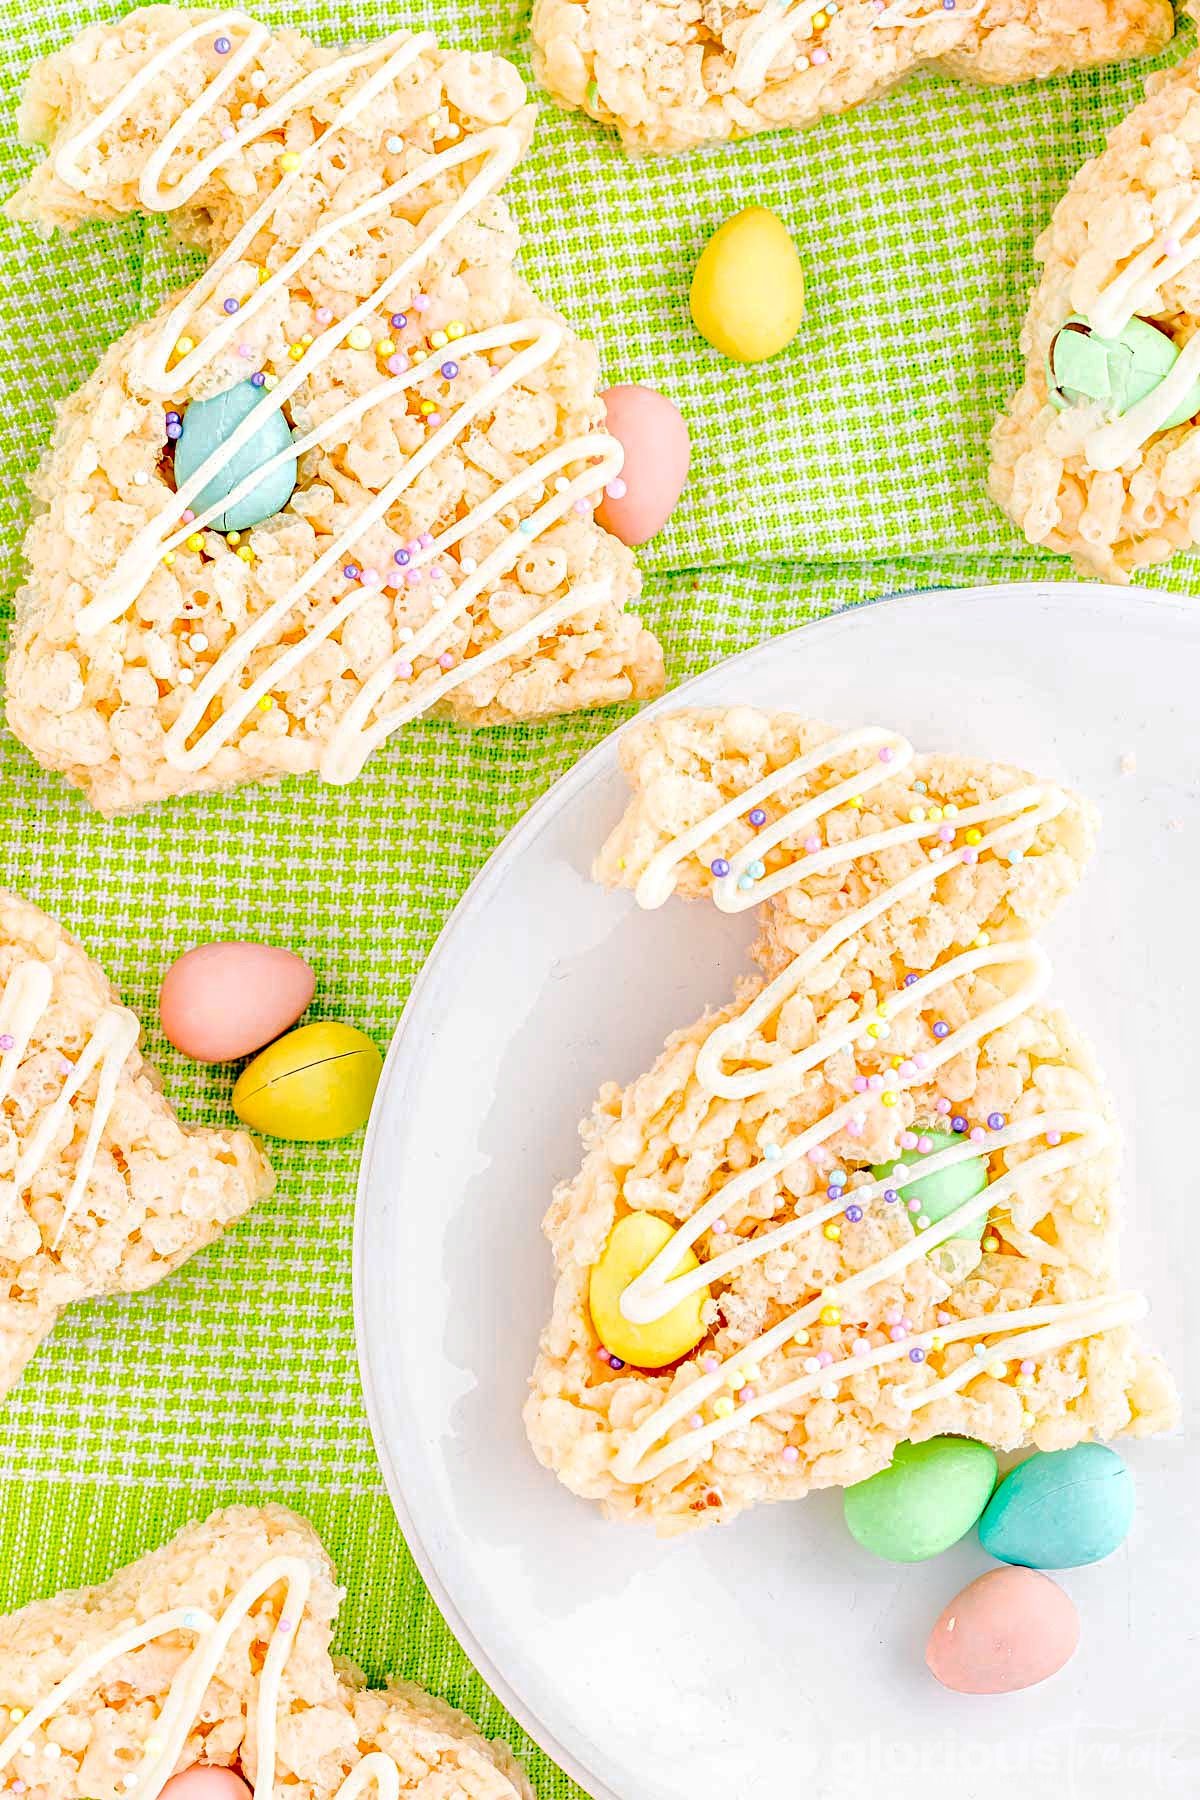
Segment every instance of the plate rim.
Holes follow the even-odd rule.
[[[352,1294],[356,1351],[362,1396],[381,1477],[408,1550],[440,1613],[466,1656],[502,1705],[535,1744],[593,1800],[626,1800],[584,1763],[535,1712],[505,1676],[495,1656],[478,1638],[448,1587],[417,1526],[399,1472],[386,1448],[366,1328],[365,1270],[368,1196],[382,1113],[378,1098],[404,1082],[405,1039],[453,939],[487,899],[487,892],[527,838],[537,835],[545,817],[575,799],[597,765],[613,755],[622,736],[639,722],[688,704],[689,694],[719,671],[727,671],[803,634],[838,625],[862,611],[917,602],[932,595],[951,594],[967,605],[1000,591],[1020,588],[1041,599],[1126,601],[1193,611],[1200,622],[1200,606],[1195,597],[1173,589],[1145,588],[1065,578],[1041,578],[892,590],[799,624],[712,663],[613,728],[550,784],[495,846],[459,898],[431,946],[401,1010],[390,1039],[364,1141],[356,1185],[352,1250]]]

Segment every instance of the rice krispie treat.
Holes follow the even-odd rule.
[[[245,1132],[184,1127],[161,1092],[161,1079],[138,1052],[139,1023],[77,941],[34,905],[0,888],[0,1397],[9,1391],[64,1309],[82,1299],[149,1288],[214,1239],[274,1187],[270,1165]]]
[[[595,355],[516,276],[517,226],[499,191],[529,143],[534,115],[517,72],[497,56],[441,51],[429,34],[399,32],[343,54],[236,14],[152,6],[87,30],[33,70],[20,114],[22,137],[45,145],[49,155],[9,204],[10,215],[48,230],[141,212],[169,214],[178,237],[209,255],[207,271],[111,348],[90,380],[61,407],[55,439],[33,483],[37,501],[7,678],[8,723],[45,766],[62,771],[105,814],[137,808],[172,794],[309,771],[345,783],[396,727],[429,710],[478,726],[649,696],[663,684],[661,650],[626,604],[640,592],[633,556],[592,517],[621,464],[621,445],[603,429]]]
[[[994,85],[1016,83],[1159,51],[1173,35],[1171,0],[950,0],[586,0],[533,0],[534,71],[556,99],[614,127],[630,152],[673,152],[786,127],[801,127],[879,96],[914,70],[928,66],[964,80]]]
[[[9,1728],[0,1741],[0,1776],[19,1777],[23,1800],[155,1800],[175,1772],[237,1771],[260,1800],[341,1800],[409,1794],[429,1800],[534,1800],[525,1772],[504,1744],[484,1742],[466,1717],[408,1682],[368,1691],[359,1672],[330,1653],[340,1596],[330,1559],[310,1524],[280,1506],[236,1507],[217,1512],[100,1585],[29,1605],[0,1622],[0,1716]],[[228,1800],[230,1787],[213,1781],[213,1800]]]
[[[895,731],[872,727],[841,733],[800,718],[739,707],[652,719],[625,734],[621,755],[635,798],[597,859],[600,879],[632,888],[642,906],[708,893],[722,911],[760,910],[759,976],[745,979],[732,1002],[672,1035],[652,1068],[625,1088],[607,1084],[584,1127],[581,1171],[558,1189],[544,1225],[556,1257],[557,1287],[524,1414],[534,1451],[570,1488],[618,1518],[650,1518],[664,1534],[731,1517],[751,1504],[859,1482],[887,1466],[898,1442],[958,1433],[1006,1450],[1168,1428],[1177,1409],[1169,1374],[1132,1331],[1146,1302],[1117,1288],[1115,1135],[1108,1100],[1090,1053],[1060,1011],[1044,1003],[1049,963],[1031,934],[1073,889],[1091,848],[1093,817],[1078,798],[1018,770],[952,756],[921,756]]]
[[[1193,55],[1173,71],[1150,80],[1147,100],[1110,133],[1105,150],[1082,167],[1033,249],[1042,271],[1021,335],[1026,378],[992,433],[989,491],[1033,543],[1070,555],[1079,571],[1123,583],[1131,572],[1200,545],[1200,338],[1194,329],[1200,312],[1200,55]]]

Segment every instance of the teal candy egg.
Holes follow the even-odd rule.
[[[983,1191],[989,1180],[986,1160],[973,1157],[916,1182],[901,1190],[903,1203],[918,1200],[920,1212],[936,1223]],[[933,1147],[928,1156],[962,1142],[957,1134],[931,1130],[920,1133]],[[986,1217],[986,1213],[964,1226],[953,1236],[978,1242],[982,1235]],[[886,1179],[897,1166],[894,1161],[872,1166],[871,1174],[876,1179]],[[911,1166],[924,1160],[923,1152],[915,1149],[903,1152],[898,1160],[907,1166]]]
[[[1036,1453],[1011,1471],[997,1489],[980,1520],[979,1535],[983,1549],[1002,1562],[1038,1569],[1061,1569],[1086,1565],[1107,1557],[1123,1542],[1131,1527],[1134,1509],[1134,1489],[1131,1474],[1118,1454],[1103,1444],[1089,1442],[1059,1451]]]
[[[874,1476],[845,1490],[843,1500],[845,1521],[853,1537],[872,1554],[894,1562],[916,1562],[940,1554],[967,1534],[983,1513],[995,1485],[997,1465],[993,1450],[974,1440],[944,1436],[916,1444],[898,1444],[891,1465]]]
[[[180,488],[268,396],[248,380],[208,399],[190,402],[183,414],[181,432],[175,444],[175,478]],[[243,446],[218,470],[191,502],[191,511],[200,514],[223,499],[265,462],[292,444],[291,429],[281,410],[271,408]],[[213,517],[209,526],[217,531],[244,530],[272,517],[286,505],[296,485],[297,462],[293,455],[276,466],[231,507]]]
[[[1098,402],[1113,416],[1120,416],[1153,391],[1171,370],[1180,353],[1168,335],[1144,319],[1133,318],[1116,338],[1102,337],[1083,316],[1069,317],[1052,342],[1047,371],[1050,402],[1060,410],[1077,403]],[[1167,430],[1192,418],[1200,411],[1200,381],[1194,383],[1158,429]]]

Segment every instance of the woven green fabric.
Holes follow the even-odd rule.
[[[1070,572],[1023,545],[983,493],[987,428],[1017,370],[1017,327],[1031,276],[1030,245],[1072,172],[1139,96],[1145,67],[1087,75],[1023,92],[974,90],[931,79],[807,135],[757,139],[710,158],[631,165],[600,132],[546,109],[534,154],[509,188],[525,226],[525,267],[533,282],[600,343],[607,379],[655,383],[680,401],[693,431],[694,471],[684,504],[646,555],[647,607],[676,680],[785,628],[883,592]],[[297,1505],[324,1532],[349,1590],[339,1644],[376,1679],[394,1669],[459,1703],[525,1753],[542,1796],[578,1793],[504,1714],[451,1638],[409,1559],[383,1490],[359,1397],[349,1272],[358,1141],[328,1146],[273,1146],[280,1190],[239,1228],[150,1295],[83,1308],[60,1326],[0,1415],[0,1608],[106,1573],[217,1503],[271,1498]],[[301,950],[320,971],[316,1008],[387,1036],[440,926],[482,860],[538,794],[616,722],[611,713],[474,736],[445,725],[410,727],[349,791],[305,783],[168,806],[107,825],[6,735],[0,745],[0,877],[60,917],[102,959],[147,1024],[148,1047],[182,1112],[212,1122],[229,1120],[230,1072],[199,1069],[171,1050],[155,1027],[155,989],[167,960],[207,936],[266,938]],[[177,275],[156,228],[130,223],[48,245],[6,226],[0,260],[0,482],[6,596],[17,582],[27,474],[49,432],[53,400],[84,380],[101,352]],[[686,289],[696,253],[715,223],[752,200],[775,208],[793,228],[809,274],[810,315],[791,351],[750,371],[722,361],[689,327]],[[119,8],[37,2],[8,16],[0,58],[6,117],[0,148],[7,190],[29,160],[16,144],[11,111],[28,63],[95,17]],[[372,10],[372,28],[427,22],[448,40],[526,55],[523,21],[499,0],[430,0]],[[362,32],[361,8],[319,4],[258,10],[334,37]],[[1160,582],[1200,589],[1200,577],[1182,560]]]

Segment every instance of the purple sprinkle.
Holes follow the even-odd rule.
[[[166,434],[167,438],[173,441],[179,439],[182,434],[182,425],[178,423],[169,423],[166,428]]]
[[[8,1052],[14,1047],[15,1041],[14,1037],[10,1033],[5,1033],[0,1036],[0,1052]]]
[[[231,315],[236,313],[239,309],[239,303],[237,299],[233,297],[228,297],[223,302],[223,309],[225,313]]]
[[[922,1363],[925,1359],[925,1350],[919,1346],[915,1346],[908,1352],[909,1360],[914,1363]]]
[[[262,388],[265,384],[265,374],[259,370],[250,376],[251,385],[257,388]]]
[[[393,559],[396,564],[401,567],[407,566],[411,560],[409,552],[403,548],[393,553]]]
[[[994,1131],[999,1131],[1004,1128],[1006,1121],[1004,1115],[998,1112],[994,1112],[988,1115],[987,1122],[988,1128]]]
[[[904,976],[904,986],[909,987],[915,984],[919,978],[916,973],[910,972]]]
[[[625,1366],[625,1362],[621,1359],[610,1354],[609,1365],[614,1371],[622,1370]]]
[[[851,1205],[845,1211],[845,1217],[849,1222],[854,1223],[861,1221],[863,1214],[863,1209],[857,1205]]]
[[[760,828],[766,823],[767,815],[764,809],[760,807],[756,807],[749,813],[748,818],[750,824],[756,828]]]
[[[232,47],[230,39],[226,36],[222,35],[215,39],[213,47],[216,53],[220,55],[225,55],[229,53]]]
[[[960,1115],[956,1115],[952,1119],[951,1123],[952,1129],[955,1133],[962,1133],[967,1130],[968,1122],[966,1118]]]
[[[453,361],[448,361],[441,366],[441,375],[448,380],[454,379],[459,374],[459,365]]]
[[[723,879],[729,875],[731,866],[727,859],[719,857],[714,859],[710,865],[711,873],[719,879]]]
[[[899,1194],[897,1190],[893,1189],[886,1189],[883,1194],[883,1199],[886,1204],[895,1204],[899,1198]]]
[[[391,315],[389,322],[392,328],[400,330],[406,328],[408,323],[407,317],[403,312],[398,312]]]
[[[933,1027],[933,1035],[939,1039],[943,1039],[949,1035],[950,1031],[949,1025],[944,1021],[937,1021]]]
[[[165,417],[167,424],[176,423],[180,422],[181,416],[178,411],[170,410],[166,412]]]
[[[347,563],[343,568],[343,574],[345,578],[352,581],[356,580],[360,577],[361,571],[359,567],[353,563]]]

